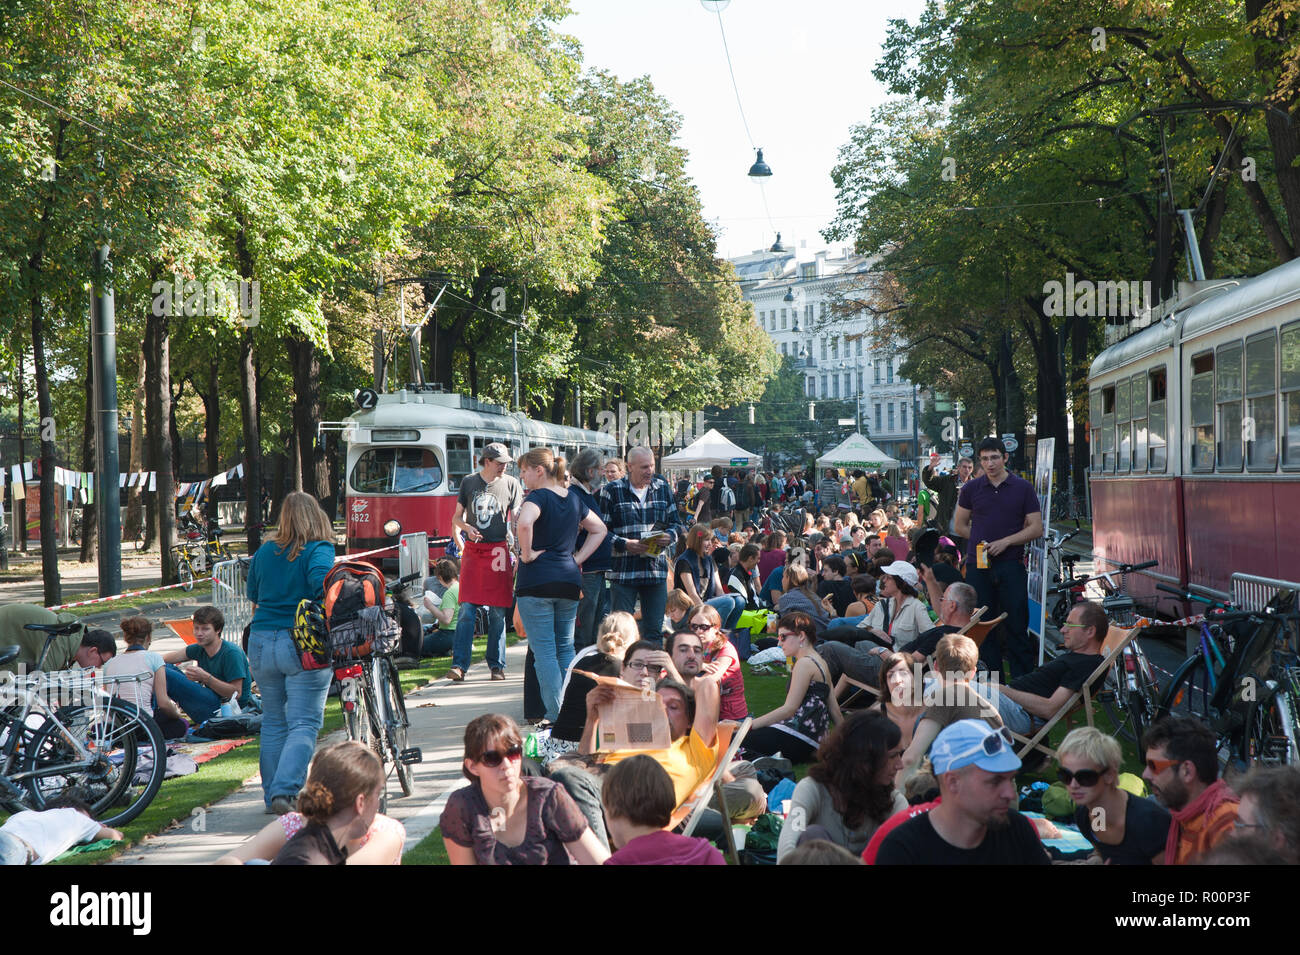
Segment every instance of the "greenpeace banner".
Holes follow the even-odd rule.
[[[1028,545],[1028,603],[1029,613],[1028,630],[1039,638],[1039,664],[1043,664],[1045,648],[1046,600],[1048,587],[1046,554],[1047,538],[1045,534]],[[1040,506],[1045,533],[1049,526],[1055,437],[1047,437],[1038,440],[1034,483]]]

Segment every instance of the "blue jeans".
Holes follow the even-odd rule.
[[[251,671],[261,691],[263,712],[260,752],[260,766],[265,805],[269,808],[274,797],[295,798],[305,781],[309,763],[314,753],[333,672],[329,667],[317,670],[303,670],[288,629],[255,629],[251,631],[248,654]]]
[[[472,645],[475,632],[478,605],[462,602],[459,606],[459,613],[452,654],[452,664],[463,672],[468,671],[472,661]],[[485,655],[489,668],[505,670],[506,627],[506,608],[488,606],[489,629]]]
[[[727,630],[734,629],[746,604],[745,598],[734,594],[727,594],[704,601],[708,605],[714,607],[720,614],[722,621],[722,629]]]
[[[575,652],[595,643],[598,626],[609,613],[609,599],[605,573],[584,573],[582,579],[582,597],[579,602],[575,626],[574,641]]]
[[[1018,703],[1012,700],[1002,693],[982,685],[976,688],[993,703],[1007,728],[1014,732],[1023,736],[1029,736],[1043,722],[1033,716]]]
[[[966,582],[976,589],[977,605],[988,607],[983,619],[994,619],[1005,611],[1008,617],[982,642],[980,657],[990,671],[1001,672],[1003,647],[1000,637],[1005,634],[1005,650],[1013,680],[1032,671],[1036,666],[1036,648],[1028,633],[1028,612],[1027,571],[1019,560],[992,560],[988,569],[979,569],[972,563],[967,567]]]
[[[578,601],[571,599],[524,596],[517,596],[517,606],[530,648],[535,655],[537,676],[547,719],[553,721],[558,718],[563,677],[574,655],[573,635]]]
[[[194,723],[201,723],[213,716],[224,701],[212,690],[188,679],[176,664],[167,664],[165,668],[167,691],[168,695],[186,714]]]
[[[642,584],[627,584],[614,581],[611,590],[611,600],[612,610],[633,613],[639,596],[641,604],[641,618],[639,622],[639,628],[641,639],[650,641],[658,646],[662,644],[662,630],[667,598],[666,584],[665,580],[657,580]]]
[[[822,641],[841,639],[845,642],[851,643],[856,642],[856,637],[852,635],[857,631],[858,624],[866,619],[867,615],[832,618],[822,635]]]
[[[444,656],[451,652],[454,642],[454,630],[438,628],[426,630],[423,635],[420,653],[420,657],[437,656]]]

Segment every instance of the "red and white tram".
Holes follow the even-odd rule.
[[[616,437],[604,433],[535,421],[497,405],[487,404],[459,394],[404,390],[390,394],[366,393],[368,407],[346,418],[343,434],[347,444],[346,477],[347,550],[350,554],[384,547],[394,542],[382,532],[384,523],[395,518],[405,532],[427,532],[430,539],[450,537],[451,521],[462,479],[476,470],[483,446],[498,441],[510,448],[512,459],[534,447],[547,446],[571,461],[579,449],[593,445],[608,455],[618,454]],[[517,467],[512,464],[508,471],[517,475]]]
[[[1228,597],[1233,572],[1294,579],[1300,568],[1300,279],[1300,261],[1293,261],[1255,278],[1219,283],[1202,290],[1184,307],[1106,349],[1094,361],[1089,376],[1091,459],[1090,476],[1096,554],[1109,560],[1125,562],[1160,561],[1152,576]],[[1135,576],[1128,582],[1139,597],[1144,584]]]

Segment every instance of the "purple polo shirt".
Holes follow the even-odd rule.
[[[971,531],[967,551],[967,559],[975,566],[977,544],[981,541],[991,542],[1023,531],[1026,515],[1042,510],[1032,483],[1008,471],[1005,480],[996,487],[983,475],[962,485],[957,504],[971,511]],[[1010,547],[991,561],[1022,560],[1024,551],[1023,544]]]

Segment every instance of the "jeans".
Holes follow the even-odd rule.
[[[871,652],[879,649],[875,644],[865,643],[859,647],[832,639],[828,636],[818,647],[818,653],[826,663],[832,683],[837,682],[840,676],[846,676],[872,687],[878,687],[881,662],[885,654],[881,652]]]
[[[1012,700],[1002,693],[982,683],[977,689],[993,703],[1007,728],[1016,733],[1025,736],[1031,735],[1036,723],[1041,725],[1041,721],[1032,716],[1018,703]]]
[[[517,606],[520,618],[526,632],[529,645],[535,656],[537,673],[546,719],[553,721],[558,718],[563,677],[574,655],[573,635],[578,601],[571,599],[529,596],[517,596]]]
[[[579,602],[574,635],[574,646],[575,652],[595,644],[598,626],[609,613],[609,592],[606,586],[606,573],[600,573],[584,573],[582,577],[582,596]]]
[[[611,600],[612,610],[633,613],[639,596],[641,604],[641,617],[639,624],[640,637],[659,646],[662,642],[662,626],[665,612],[667,593],[665,580],[655,580],[642,584],[627,584],[619,582],[613,582],[611,590]]]
[[[196,723],[201,723],[213,716],[224,701],[212,690],[188,679],[176,664],[167,664],[165,668],[167,691],[169,697]]]
[[[17,865],[27,865],[30,853],[27,844],[11,834],[0,831],[0,866]]]
[[[966,582],[975,588],[977,596],[977,606],[987,606],[983,619],[992,620],[1005,611],[1007,618],[994,631],[988,635],[981,646],[980,658],[992,672],[1001,672],[1003,647],[999,639],[999,631],[1005,635],[1005,648],[1013,680],[1032,671],[1036,666],[1036,654],[1034,644],[1027,631],[1028,619],[1027,572],[1022,563],[1016,560],[993,560],[987,569],[976,568],[972,562],[967,569]]]
[[[860,622],[866,619],[868,615],[857,615],[832,619],[822,634],[822,641],[842,639],[846,642],[856,642],[855,632]],[[847,632],[847,636],[840,632]]]
[[[249,661],[252,674],[261,691],[263,712],[260,753],[260,765],[265,804],[269,809],[272,798],[281,796],[294,799],[304,784],[309,763],[314,753],[333,672],[329,667],[317,670],[303,671],[289,629],[255,630],[250,635]]]
[[[722,620],[722,629],[727,630],[734,629],[746,605],[745,598],[734,594],[728,594],[706,600],[706,604],[718,610]]]
[[[461,602],[452,652],[452,664],[463,672],[468,671],[472,661],[472,646],[476,626],[478,605]],[[489,669],[505,669],[506,626],[506,608],[488,606],[489,630],[485,655]]]
[[[454,642],[455,630],[437,628],[426,630],[423,635],[420,651],[420,657],[433,656],[444,656],[451,652]]]

